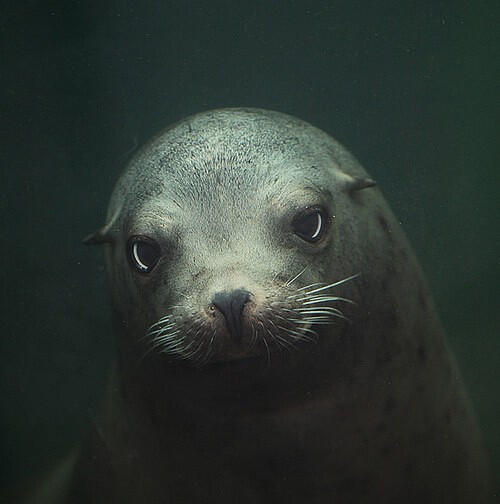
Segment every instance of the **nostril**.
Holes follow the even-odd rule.
[[[242,336],[242,313],[245,305],[250,297],[250,293],[242,288],[234,291],[225,291],[217,293],[213,296],[212,303],[225,317],[229,331],[234,340],[240,341]]]

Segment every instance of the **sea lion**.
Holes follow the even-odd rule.
[[[352,155],[322,131],[301,120],[275,112],[253,109],[222,109],[189,117],[156,136],[134,156],[114,189],[105,225],[85,240],[88,244],[105,243],[116,343],[116,364],[106,395],[74,467],[68,502],[77,503],[358,503],[486,503],[491,498],[481,438],[421,271],[405,236],[376,185]]]

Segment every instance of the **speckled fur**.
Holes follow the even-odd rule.
[[[117,364],[107,393],[76,467],[71,502],[80,503],[298,503],[489,503],[486,465],[480,437],[419,266],[395,218],[376,187],[349,192],[349,180],[368,176],[355,159],[330,136],[302,121],[279,113],[252,109],[228,109],[203,113],[183,120],[158,135],[135,156],[115,187],[106,223],[98,234],[107,244],[107,258],[117,346]],[[303,345],[288,354],[196,368],[154,353],[138,365],[144,349],[139,339],[170,304],[183,303],[193,309],[207,304],[216,290],[244,287],[256,292],[256,303],[264,305],[267,293],[305,268],[298,285],[334,281],[360,272],[360,276],[335,292],[357,302],[344,312],[352,321],[318,328],[318,343]],[[294,209],[311,202],[311,193],[327,194],[332,221],[328,241],[316,248],[300,242],[283,223]],[[125,241],[132,234],[152,234],[162,245],[163,255],[154,278],[140,278],[131,272],[124,255]]]

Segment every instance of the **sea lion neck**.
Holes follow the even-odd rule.
[[[174,403],[176,408],[190,411],[192,415],[212,413],[218,410],[222,412],[238,411],[241,413],[251,411],[273,410],[287,404],[305,401],[313,395],[331,387],[334,378],[327,366],[319,367],[316,347],[312,347],[305,355],[301,354],[288,358],[272,355],[270,363],[267,356],[217,364],[211,364],[198,368],[165,359],[154,359],[148,362],[147,367],[135,366],[128,368],[122,361],[122,368],[118,367],[122,386],[132,401],[145,401],[160,414],[171,414],[169,410]]]

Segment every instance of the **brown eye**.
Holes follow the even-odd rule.
[[[316,208],[309,208],[299,214],[293,222],[293,229],[296,235],[307,242],[316,243],[323,237],[326,223],[326,213],[324,210]]]
[[[145,237],[136,237],[131,238],[128,243],[127,252],[129,263],[138,271],[143,274],[149,273],[154,267],[160,258],[161,252],[158,244],[152,239]]]

